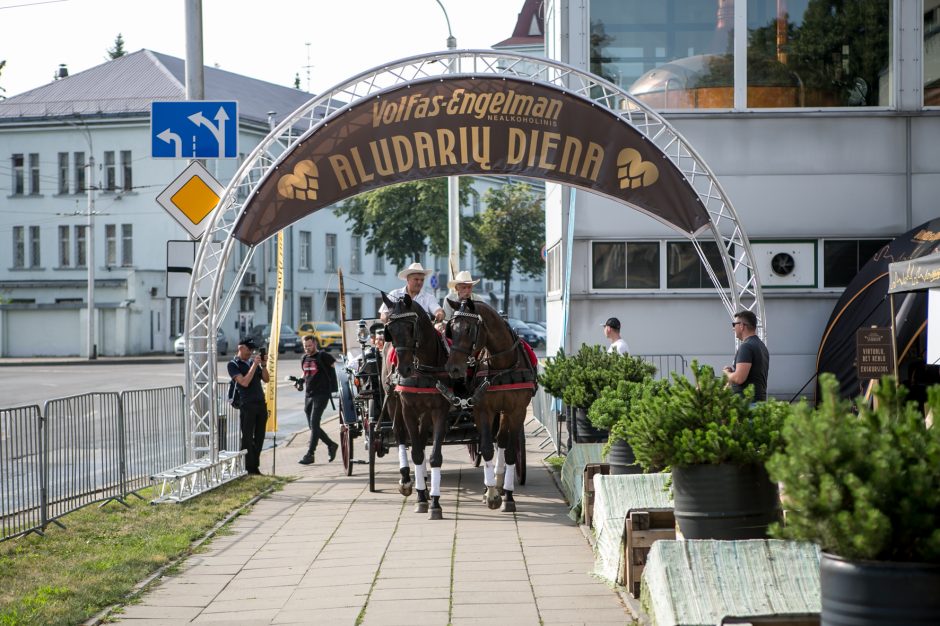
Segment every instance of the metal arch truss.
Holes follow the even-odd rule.
[[[764,307],[749,243],[728,198],[713,174],[688,143],[666,120],[617,86],[589,73],[546,59],[490,50],[467,50],[434,53],[411,57],[367,71],[311,99],[272,130],[240,166],[211,215],[196,256],[187,308],[186,390],[190,409],[190,462],[209,456],[214,463],[219,459],[216,433],[216,417],[220,412],[217,393],[216,330],[235,297],[251,257],[251,248],[243,255],[232,283],[224,287],[224,272],[237,241],[231,235],[246,202],[268,172],[284,158],[300,140],[352,106],[384,90],[435,77],[474,76],[504,76],[524,79],[573,93],[614,114],[648,138],[679,168],[707,211],[711,222],[697,233],[682,233],[692,241],[729,314],[742,308],[752,310],[758,317],[760,334],[764,335]],[[704,253],[700,239],[718,242],[722,267],[714,267]],[[732,277],[723,288],[717,277]]]

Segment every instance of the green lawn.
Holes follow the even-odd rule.
[[[181,504],[149,505],[150,490],[140,493],[146,499],[129,498],[130,509],[113,502],[100,509],[94,504],[59,520],[68,527],[64,530],[52,525],[48,526],[45,537],[30,535],[0,543],[0,625],[78,624],[109,606],[123,601],[136,584],[160,567],[187,553],[192,543],[203,536],[226,516],[269,488],[279,489],[287,480],[278,477],[252,476],[234,481]]]

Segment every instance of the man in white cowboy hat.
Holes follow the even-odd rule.
[[[427,276],[431,274],[433,270],[423,268],[422,264],[417,262],[410,265],[398,274],[399,278],[406,281],[406,286],[391,291],[388,295],[394,301],[407,293],[414,301],[424,307],[433,321],[443,320],[444,312],[435,298],[429,293],[423,290],[424,283]],[[381,321],[386,324],[388,320],[388,307],[383,303],[379,310]]]
[[[472,292],[473,286],[481,281],[478,279],[474,281],[469,271],[464,270],[457,273],[453,279],[448,282],[448,287],[450,291],[444,299],[443,309],[445,315],[445,319],[450,320],[455,312],[448,302],[448,299],[456,301],[471,299],[477,301],[484,301],[482,297]]]

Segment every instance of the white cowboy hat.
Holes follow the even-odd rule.
[[[426,277],[433,273],[433,269],[425,269],[418,261],[410,265],[405,269],[398,273],[398,277],[403,280],[407,280],[408,276],[412,274],[424,274]]]
[[[457,284],[469,284],[474,285],[480,282],[480,279],[473,280],[469,271],[464,270],[457,273],[453,279],[448,281],[448,289],[454,289]]]

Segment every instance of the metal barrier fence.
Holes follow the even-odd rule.
[[[553,397],[540,386],[533,399],[533,414],[542,426],[547,436],[540,445],[541,449],[552,443],[555,455],[560,455],[566,447],[562,439],[562,423],[566,422],[561,416],[561,400]],[[686,360],[682,355],[674,354],[659,354],[655,355],[636,355],[657,367],[654,377],[658,380],[668,378],[673,374],[684,376],[687,364]],[[540,376],[544,371],[544,366],[539,362],[538,369]],[[536,434],[541,435],[543,430],[539,430]]]
[[[91,393],[51,400],[45,403],[42,411],[36,406],[0,410],[0,541],[31,532],[41,532],[64,515],[92,503],[111,500],[124,501],[128,495],[150,485],[150,475],[186,461],[186,409],[182,387],[173,387],[112,393]]]

